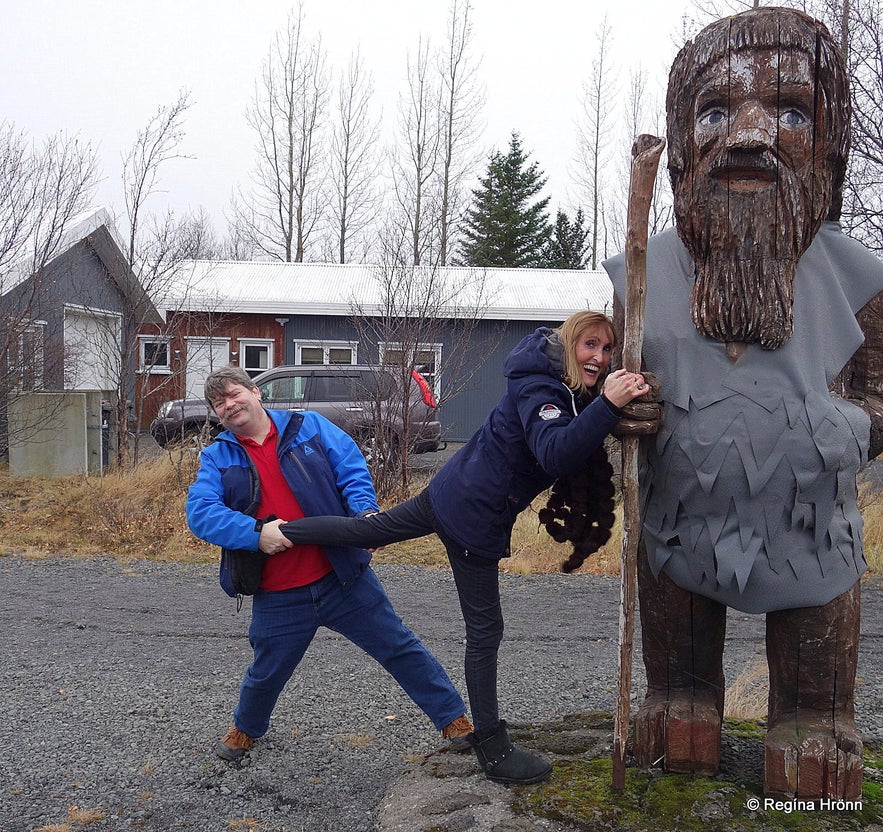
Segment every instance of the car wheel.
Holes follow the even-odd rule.
[[[188,425],[168,440],[167,446],[173,445],[179,448],[196,451],[200,451],[213,442],[220,430],[219,426],[202,424],[198,425]]]
[[[392,462],[398,456],[398,450],[397,445],[394,439],[384,443],[378,440],[375,434],[362,437],[358,441],[359,447],[369,466],[375,466],[384,465]]]

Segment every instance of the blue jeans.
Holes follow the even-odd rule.
[[[378,661],[396,680],[439,730],[466,712],[464,701],[439,663],[412,631],[403,624],[373,571],[369,567],[349,588],[344,589],[333,572],[308,586],[282,591],[257,593],[254,597],[249,638],[255,655],[241,683],[239,702],[232,716],[236,727],[251,737],[260,737],[268,730],[271,714],[278,698],[321,625],[343,635]]]
[[[372,548],[419,537],[435,532],[443,542],[452,568],[466,629],[465,679],[476,731],[490,732],[499,725],[497,682],[498,652],[503,636],[504,626],[499,587],[499,564],[497,560],[470,554],[438,530],[428,493],[424,492],[386,511],[367,517],[312,517],[289,522],[280,528],[292,542],[356,546]]]

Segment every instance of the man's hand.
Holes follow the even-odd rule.
[[[652,435],[657,433],[662,424],[662,405],[657,401],[662,389],[655,376],[648,372],[642,372],[643,378],[650,388],[649,392],[634,399],[627,404],[621,407],[624,415],[613,429],[612,434],[618,437]]]
[[[280,530],[280,526],[287,521],[278,519],[263,524],[260,534],[259,545],[259,549],[266,554],[271,555],[280,553],[295,545],[283,535]]]

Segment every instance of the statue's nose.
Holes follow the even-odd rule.
[[[751,101],[740,106],[736,112],[727,139],[727,149],[765,149],[774,147],[776,138],[776,124],[775,117],[764,107],[759,102]]]

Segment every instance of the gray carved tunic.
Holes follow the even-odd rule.
[[[824,604],[851,587],[866,569],[862,543],[862,520],[857,506],[856,475],[867,454],[870,420],[858,407],[828,393],[831,383],[864,339],[853,314],[883,288],[883,265],[861,245],[844,236],[836,223],[826,222],[799,264],[795,283],[794,334],[782,348],[770,352],[752,344],[734,365],[727,356],[724,344],[698,334],[689,315],[694,265],[673,228],[651,239],[648,249],[648,280],[644,351],[645,367],[656,374],[662,386],[665,425],[657,436],[642,440],[641,482],[643,536],[653,573],[664,570],[679,586],[750,613]],[[623,255],[604,263],[621,300],[626,296]]]

